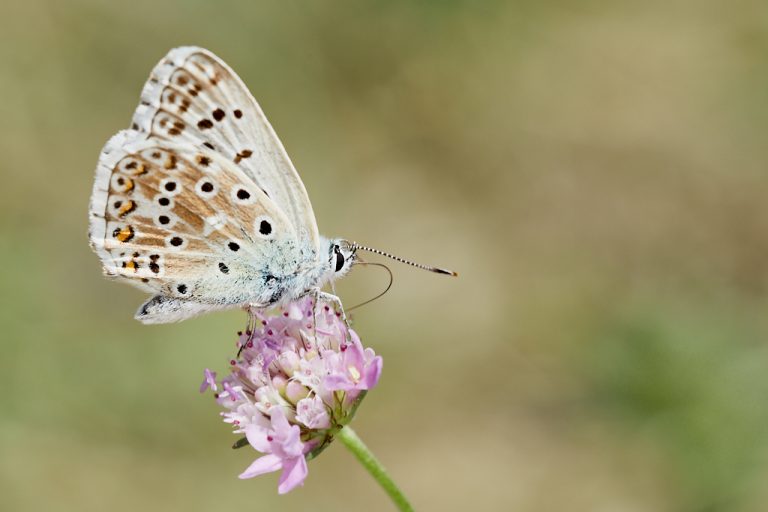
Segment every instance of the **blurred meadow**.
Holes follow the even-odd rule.
[[[87,207],[98,153],[108,137],[128,124],[150,70],[171,47],[192,44],[209,48],[235,68],[261,104],[303,177],[324,235],[342,236],[460,272],[459,279],[444,278],[392,263],[396,283],[388,295],[354,313],[355,329],[385,358],[384,374],[357,414],[355,429],[389,468],[418,510],[701,512],[768,511],[768,3],[757,1],[598,2],[534,1],[146,2],[9,0],[0,19],[0,156],[0,287],[0,509],[9,511],[260,510],[393,510],[383,493],[340,444],[312,462],[305,487],[278,498],[275,475],[240,482],[236,477],[257,454],[249,448],[232,451],[233,437],[210,396],[196,392],[206,366],[223,372],[246,316],[240,311],[214,314],[174,325],[143,326],[131,318],[145,295],[127,286],[105,280],[87,242]],[[338,286],[347,307],[376,294],[387,284],[383,271],[358,268]]]

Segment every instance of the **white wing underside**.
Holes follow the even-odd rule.
[[[107,276],[125,278],[140,288],[172,297],[215,304],[239,304],[259,299],[252,294],[259,292],[263,275],[282,275],[299,271],[300,267],[288,268],[288,259],[303,260],[298,251],[302,247],[288,218],[246,175],[233,164],[214,152],[149,140],[131,140],[124,130],[110,140],[101,156],[92,198],[90,230],[91,244],[101,259]],[[209,182],[213,190],[201,198],[201,186]],[[264,234],[258,231],[263,220],[268,223],[270,233]],[[249,197],[245,200],[237,199],[237,193],[245,191]],[[170,182],[174,185],[172,193],[166,190]],[[199,162],[202,158],[206,163],[204,167]]]
[[[144,88],[130,129],[119,132],[105,146],[99,159],[90,208],[90,242],[102,261],[106,275],[121,278],[142,289],[158,294],[141,308],[136,317],[147,323],[177,321],[209,311],[249,303],[269,303],[276,295],[274,276],[298,275],[310,268],[316,268],[321,257],[320,240],[315,219],[304,185],[260,107],[237,75],[221,59],[201,48],[183,47],[172,50],[155,66]]]
[[[164,139],[178,143],[185,142],[201,148],[206,143],[223,156],[235,162],[285,213],[301,238],[308,240],[312,247],[319,248],[319,235],[313,210],[305,188],[285,149],[254,97],[236,73],[226,63],[210,52],[200,47],[180,47],[172,50],[155,66],[141,93],[141,100],[132,120],[132,128],[138,131],[137,137]],[[214,116],[220,112],[224,116],[220,119]],[[177,122],[183,123],[183,129],[179,130]]]
[[[207,50],[192,45],[172,49],[154,68],[141,93],[141,101],[133,116],[132,127],[147,138],[167,139],[176,142],[187,142],[198,147],[207,143],[223,156],[233,161],[282,208],[299,234],[309,240],[314,248],[319,246],[319,236],[314,213],[306,190],[283,145],[253,96],[240,78],[226,63]],[[220,119],[214,117],[219,110],[224,116]],[[183,123],[183,128],[179,130],[178,122]],[[251,152],[248,157],[237,157]]]

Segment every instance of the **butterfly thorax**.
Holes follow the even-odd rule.
[[[322,254],[305,244],[297,244],[293,240],[283,243],[275,243],[266,256],[254,266],[252,296],[246,301],[252,304],[267,306],[289,302],[298,298],[315,288],[322,287],[329,279],[329,265],[327,260]]]

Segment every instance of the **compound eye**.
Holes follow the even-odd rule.
[[[335,272],[339,272],[343,267],[345,262],[345,259],[338,246],[334,246],[335,268]]]

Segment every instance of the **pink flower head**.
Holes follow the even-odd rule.
[[[285,494],[297,486],[302,485],[308,473],[307,463],[304,454],[304,444],[300,439],[301,431],[298,425],[291,425],[280,407],[274,407],[271,414],[271,426],[267,428],[254,424],[248,425],[245,430],[248,441],[256,450],[266,454],[253,462],[238,478],[245,479],[281,469],[283,470],[279,480],[278,489],[279,494]]]
[[[237,358],[229,361],[229,374],[217,382],[215,373],[207,369],[201,390],[223,388],[215,399],[225,410],[222,414],[225,422],[231,424],[235,433],[245,435],[249,444],[264,455],[256,460],[239,477],[248,478],[282,469],[278,490],[282,494],[302,484],[307,474],[306,456],[314,456],[332,441],[335,434],[350,421],[365,392],[377,384],[382,368],[382,358],[369,348],[364,348],[359,338],[329,306],[318,304],[316,308],[310,297],[289,304],[272,315],[258,315],[256,329],[241,336],[238,345],[242,350]]]

